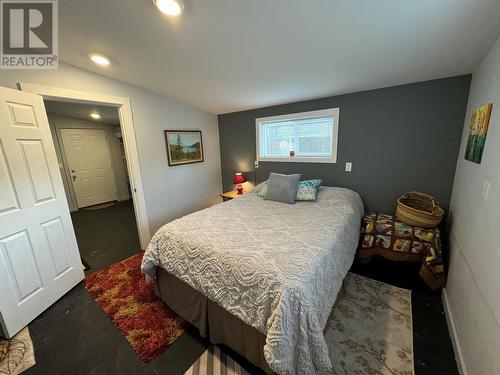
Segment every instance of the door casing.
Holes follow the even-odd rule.
[[[146,249],[151,237],[141,175],[141,172],[136,141],[135,130],[131,107],[131,102],[129,98],[74,90],[20,82],[17,86],[23,91],[41,95],[44,100],[62,101],[86,104],[103,105],[111,106],[117,108],[121,127],[127,163],[128,172],[131,185],[133,203],[138,230],[140,244],[142,249]]]

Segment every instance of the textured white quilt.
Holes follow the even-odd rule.
[[[316,202],[297,202],[293,205],[264,200],[252,193],[186,216],[165,225],[155,234],[147,249],[142,262],[142,270],[150,280],[154,278],[155,267],[159,266],[216,302],[228,311],[267,336],[264,352],[266,360],[273,371],[279,374],[310,374],[332,368],[323,331],[341,285],[353,260],[358,241],[363,208],[359,195],[351,190],[339,188],[323,187]]]

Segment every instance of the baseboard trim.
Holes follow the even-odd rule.
[[[457,365],[460,375],[468,375],[467,369],[465,363],[462,350],[454,321],[453,315],[449,304],[446,289],[445,287],[442,291],[442,298],[446,320],[451,335],[450,335],[456,359]]]

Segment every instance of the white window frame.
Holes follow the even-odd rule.
[[[260,118],[256,118],[256,153],[257,161],[262,162],[281,162],[316,163],[337,163],[337,156],[338,134],[340,108],[331,108],[329,109],[319,110],[296,113],[274,116]],[[287,120],[294,120],[318,117],[325,117],[328,116],[333,116],[332,152],[332,156],[324,157],[300,157],[296,156],[270,157],[260,157],[260,127],[262,123]]]

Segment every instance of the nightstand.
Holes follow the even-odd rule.
[[[220,197],[222,197],[223,201],[224,202],[241,196],[245,194],[238,195],[236,189],[235,191],[231,191],[220,194]]]

